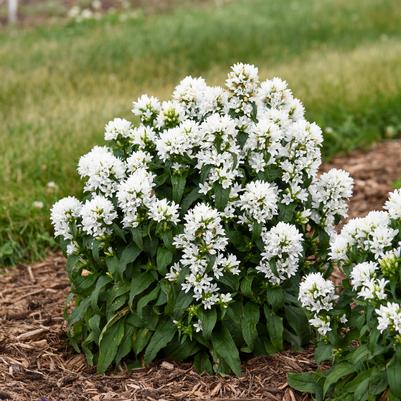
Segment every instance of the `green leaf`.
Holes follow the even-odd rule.
[[[201,308],[199,311],[199,319],[201,320],[202,328],[202,334],[206,339],[209,338],[215,326],[217,319],[217,313],[215,308],[211,308],[213,309],[207,311]]]
[[[295,306],[289,305],[285,305],[285,317],[289,327],[293,330],[296,335],[297,339],[297,344],[294,343],[294,341],[291,341],[292,344],[299,347],[303,345],[308,343],[310,339],[310,331],[308,319],[303,309],[303,308]]]
[[[283,307],[285,298],[285,296],[283,288],[276,286],[272,287],[268,287],[266,291],[266,297],[268,304],[272,306],[273,310],[277,310]]]
[[[258,336],[257,325],[259,321],[260,315],[259,306],[253,303],[245,303],[243,311],[243,315],[241,321],[242,334],[245,341],[250,350],[253,350],[255,340]]]
[[[194,367],[197,372],[201,373],[205,373],[212,374],[213,372],[212,364],[211,363],[208,354],[205,352],[201,352],[197,354],[196,353],[194,360]]]
[[[142,252],[135,244],[131,243],[125,248],[124,249],[121,255],[119,269],[118,274],[119,272],[121,279],[127,267],[127,265],[134,262],[140,254]]]
[[[223,211],[227,204],[229,199],[230,193],[230,188],[224,189],[223,188],[220,183],[215,183],[213,186],[215,197],[215,205],[218,210]]]
[[[100,310],[97,304],[100,291],[110,282],[113,280],[108,276],[101,276],[98,280],[96,284],[96,286],[90,297],[91,302],[91,306],[95,313],[100,313]]]
[[[149,272],[143,272],[135,275],[134,276],[131,281],[130,291],[129,296],[129,305],[132,306],[133,300],[137,295],[141,293],[149,287],[154,280],[154,279],[153,275]]]
[[[396,397],[401,398],[401,362],[400,360],[393,357],[393,358],[388,365],[386,369],[387,374],[387,378],[391,393]]]
[[[188,358],[198,352],[202,347],[196,342],[188,339],[182,343],[177,340],[170,343],[166,351],[168,358],[177,361],[182,361]]]
[[[142,311],[145,306],[149,304],[149,302],[153,301],[153,300],[157,299],[160,290],[160,286],[158,284],[151,292],[144,296],[138,301],[137,308],[138,315],[141,317],[142,315]]]
[[[333,348],[331,344],[320,343],[316,348],[315,351],[315,359],[317,363],[321,363],[324,361],[330,360],[332,357],[332,352]]]
[[[234,342],[228,329],[222,324],[216,331],[215,335],[213,335],[211,340],[214,349],[220,358],[221,357],[225,361],[232,371],[232,372],[238,376],[240,375],[241,369],[240,359],[238,350]]]
[[[170,305],[168,309],[167,308],[167,313],[172,313],[176,319],[180,319],[187,308],[192,302],[193,298],[191,294],[180,291],[178,296],[175,300],[174,304]]]
[[[185,175],[177,174],[173,174],[171,177],[172,191],[172,197],[175,203],[180,203],[182,196],[184,192],[186,181],[186,177]]]
[[[266,325],[267,329],[271,342],[273,346],[276,351],[281,351],[283,348],[283,333],[284,329],[283,324],[283,318],[278,316],[272,311],[265,306],[264,310],[266,319]]]
[[[156,259],[157,269],[160,274],[165,275],[167,272],[167,267],[171,264],[173,257],[173,252],[170,250],[164,247],[159,247],[157,251],[157,255]]]
[[[250,276],[248,275],[244,277],[244,278],[241,282],[240,287],[241,293],[245,296],[249,298],[253,298],[254,296],[254,294],[252,290],[252,284],[255,277],[256,276]]]
[[[315,397],[316,401],[322,401],[322,388],[319,382],[319,378],[317,374],[312,372],[306,372],[304,373],[288,373],[288,382],[289,386],[298,391],[303,392],[310,393],[316,396]]]
[[[192,191],[187,194],[182,201],[181,204],[180,210],[181,214],[185,214],[186,212],[191,206],[194,202],[200,198],[201,198],[201,194],[198,191],[198,187],[195,187]]]
[[[150,339],[152,335],[152,333],[147,327],[140,329],[133,335],[133,340],[132,338],[133,344],[133,348],[136,355],[140,354],[149,342]]]
[[[138,227],[131,229],[132,238],[135,244],[139,249],[143,250],[143,231],[141,227]]]
[[[132,326],[128,326],[126,325],[123,339],[121,342],[116,355],[115,360],[116,364],[117,364],[131,352],[132,348],[132,336],[134,329]]]
[[[168,344],[173,338],[175,334],[177,329],[175,325],[173,324],[171,320],[164,320],[159,323],[146,349],[144,356],[144,362],[147,366],[157,356],[158,352]]]
[[[120,320],[115,324],[113,325],[104,333],[99,346],[99,357],[97,363],[97,369],[98,373],[104,373],[114,360],[118,350],[120,343],[123,338],[124,334],[124,321]]]
[[[323,395],[325,396],[332,385],[337,384],[340,379],[353,373],[355,373],[355,368],[352,364],[345,362],[337,364],[332,368],[328,374],[324,383],[323,390]]]
[[[290,205],[283,204],[279,204],[279,213],[278,218],[280,221],[287,222],[292,222],[293,220],[294,215],[296,206],[295,204],[288,204]]]

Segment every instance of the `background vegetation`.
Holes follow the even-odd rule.
[[[47,248],[54,246],[48,217],[49,209],[55,199],[81,190],[75,167],[79,157],[95,144],[102,141],[104,123],[116,116],[130,117],[130,104],[143,92],[166,98],[178,81],[186,75],[201,75],[214,84],[222,84],[230,64],[240,61],[258,64],[262,78],[277,76],[287,79],[296,96],[304,102],[309,119],[317,121],[325,130],[325,156],[329,157],[338,152],[365,145],[380,138],[396,136],[401,130],[401,67],[401,8],[398,0],[295,0],[277,1],[255,0],[235,0],[227,3],[213,2],[197,4],[190,8],[180,6],[167,12],[148,15],[140,13],[126,20],[116,13],[99,20],[0,30],[0,188],[0,264],[7,264],[41,257]]]

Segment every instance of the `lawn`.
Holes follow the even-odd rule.
[[[262,78],[277,76],[287,79],[296,96],[303,100],[309,119],[317,121],[325,130],[325,157],[401,132],[401,8],[398,0],[308,0],[298,1],[235,0],[224,3],[217,2],[151,15],[123,21],[115,15],[94,21],[0,31],[0,163],[2,167],[0,199],[0,264],[7,264],[40,258],[48,247],[54,247],[48,217],[49,209],[54,200],[67,194],[78,193],[81,185],[75,170],[79,157],[102,139],[104,123],[116,116],[130,117],[130,103],[144,91],[166,99],[176,83],[186,75],[202,75],[213,83],[222,83],[230,63],[241,61],[258,64]]]

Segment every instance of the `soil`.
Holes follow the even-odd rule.
[[[149,368],[136,369],[130,372],[122,367],[108,375],[97,375],[94,368],[87,365],[82,355],[77,354],[69,347],[65,332],[66,328],[63,316],[64,305],[69,288],[64,269],[65,259],[57,253],[41,263],[33,265],[20,265],[10,269],[0,277],[0,400],[26,401],[31,400],[43,401],[120,400],[146,400],[151,401],[190,400],[251,401],[265,400],[304,401],[311,399],[306,395],[302,395],[290,389],[287,383],[287,372],[307,371],[315,368],[312,348],[299,353],[285,352],[274,356],[258,357],[244,363],[242,376],[238,378],[200,375],[193,371],[190,364],[178,364],[165,361],[156,363]],[[355,179],[355,194],[350,205],[350,216],[354,217],[381,207],[394,181],[401,177],[401,140],[376,144],[368,151],[355,151],[343,156],[339,156],[323,167],[323,171],[335,167],[348,170]]]

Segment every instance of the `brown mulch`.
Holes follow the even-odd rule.
[[[64,302],[68,292],[68,283],[64,270],[64,257],[55,254],[43,262],[31,266],[19,265],[0,276],[0,400],[36,401],[127,400],[146,400],[151,401],[190,400],[253,401],[262,400],[309,401],[308,396],[299,394],[288,387],[286,377],[288,372],[310,370],[314,368],[312,349],[298,353],[285,352],[277,355],[252,359],[243,364],[243,374],[240,378],[200,375],[194,372],[189,364],[178,364],[160,361],[149,368],[138,369],[128,372],[122,368],[108,375],[98,375],[92,367],[87,366],[83,357],[74,353],[67,342],[63,317]],[[393,182],[401,176],[401,141],[393,141],[376,145],[369,152],[355,151],[348,155],[335,158],[324,170],[331,167],[344,168],[354,176],[356,185],[354,198],[351,203],[351,216],[361,215],[370,210],[381,207]]]

